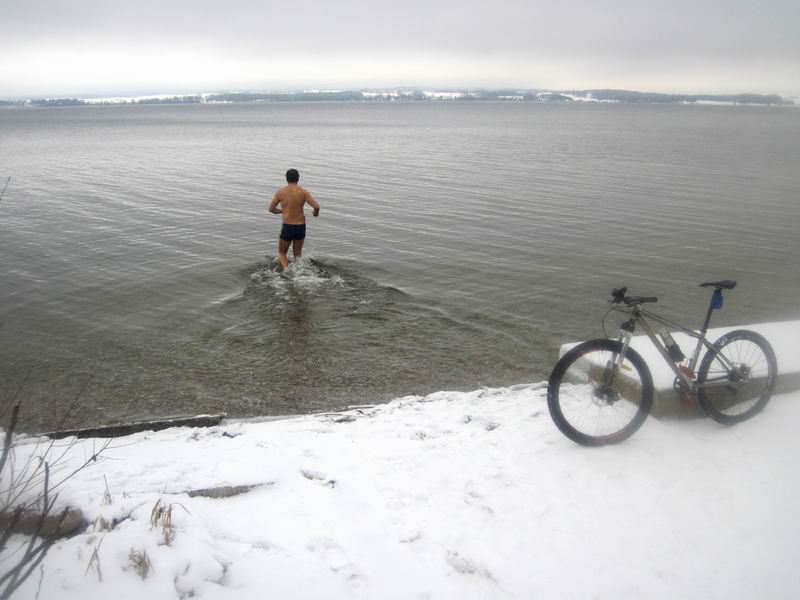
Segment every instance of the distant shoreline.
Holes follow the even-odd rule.
[[[476,102],[600,103],[700,105],[749,106],[797,106],[794,100],[777,95],[749,94],[714,95],[702,94],[670,94],[617,90],[575,90],[559,91],[537,90],[506,90],[432,91],[410,90],[370,90],[326,91],[322,90],[283,92],[237,92],[83,98],[75,97],[28,98],[0,100],[0,108],[35,108],[89,106],[215,104],[310,102]]]

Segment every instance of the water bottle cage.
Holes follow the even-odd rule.
[[[685,359],[685,355],[677,344],[674,343],[667,347],[667,351],[669,355],[673,362],[678,363]]]
[[[660,334],[661,337],[668,355],[673,362],[678,363],[684,360],[685,356],[680,347],[666,330],[662,330]]]

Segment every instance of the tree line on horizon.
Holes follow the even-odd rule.
[[[774,94],[743,94],[721,95],[697,94],[670,94],[608,89],[594,90],[535,91],[506,90],[443,91],[445,98],[433,96],[417,90],[398,92],[381,91],[366,93],[357,90],[343,91],[261,92],[232,92],[201,95],[195,94],[116,100],[89,100],[77,98],[34,98],[18,100],[0,100],[0,108],[29,107],[62,107],[107,105],[233,103],[274,102],[310,102],[317,101],[334,102],[437,101],[529,101],[570,102],[575,97],[607,102],[634,103],[656,103],[661,104],[707,102],[722,102],[773,106],[794,105],[793,101]]]

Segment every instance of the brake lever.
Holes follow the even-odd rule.
[[[625,301],[625,294],[627,290],[627,287],[623,287],[619,288],[612,289],[612,299],[607,302],[614,303],[618,304]]]

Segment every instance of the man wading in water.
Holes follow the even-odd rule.
[[[306,234],[306,224],[304,210],[304,203],[312,205],[314,218],[319,215],[320,205],[311,195],[308,191],[298,185],[299,177],[298,171],[292,168],[286,172],[287,185],[276,192],[268,208],[269,212],[282,215],[282,227],[279,240],[279,260],[282,268],[287,269],[289,262],[287,252],[291,243],[295,258],[300,258]]]

